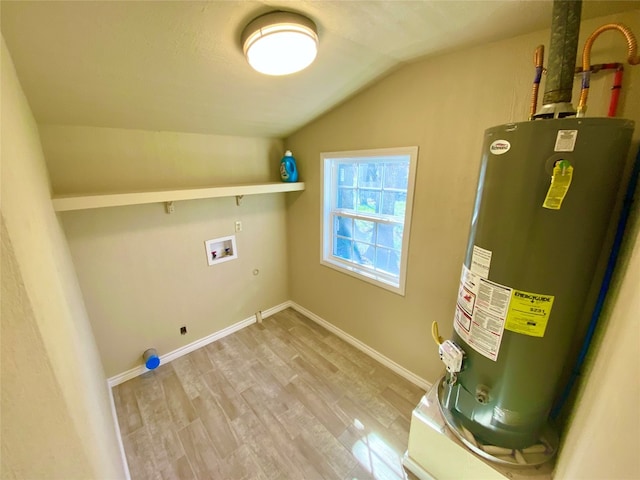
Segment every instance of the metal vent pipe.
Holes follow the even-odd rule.
[[[573,84],[575,72],[581,13],[582,0],[554,0],[553,5],[550,50],[547,67],[547,73],[543,105],[571,102]]]

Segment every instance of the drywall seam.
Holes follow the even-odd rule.
[[[125,476],[125,480],[131,480],[131,477],[125,451],[120,428],[118,420],[113,391],[111,387],[107,381],[108,386],[109,400],[112,414],[112,418],[114,422],[118,445],[123,465]]]
[[[160,356],[161,363],[167,363],[175,359],[192,352],[213,342],[229,335],[256,322],[257,321],[256,314],[252,316],[182,347]],[[145,366],[141,365],[114,376],[107,380],[109,387],[113,387],[125,382],[149,371]],[[291,306],[291,302],[287,301],[275,306],[261,312],[262,317],[266,318]]]
[[[294,302],[290,302],[292,308],[325,328],[353,346],[390,369],[407,380],[425,390],[429,390],[432,386],[431,383],[415,374],[362,342],[310,311]]]

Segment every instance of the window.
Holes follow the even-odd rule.
[[[418,147],[405,147],[400,148],[328,153],[321,154],[323,187],[322,216],[322,251],[321,263],[392,291],[404,295],[409,234]]]

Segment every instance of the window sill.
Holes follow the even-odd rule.
[[[384,289],[401,296],[405,296],[405,287],[403,284],[397,285],[390,283],[386,280],[376,276],[375,274],[364,271],[356,267],[352,267],[341,263],[335,263],[329,260],[321,259],[320,263],[325,266],[344,274]]]

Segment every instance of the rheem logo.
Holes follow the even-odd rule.
[[[490,146],[490,152],[495,155],[501,155],[505,153],[509,150],[511,146],[509,142],[505,140],[495,140]]]

